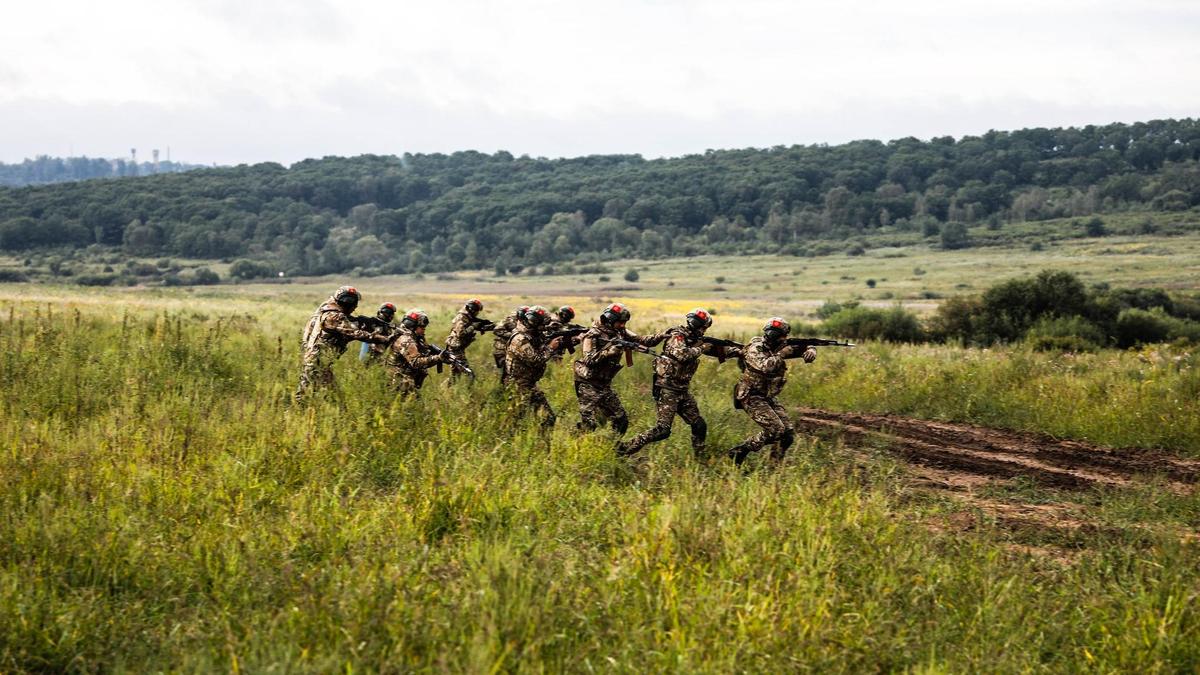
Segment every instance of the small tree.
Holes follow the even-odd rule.
[[[630,282],[636,282],[639,280],[640,276],[637,270],[630,268],[625,273],[623,277],[625,281]]]
[[[949,222],[942,228],[941,235],[941,248],[950,250],[966,248],[970,246],[969,238],[966,227],[962,222]]]
[[[1085,231],[1089,237],[1104,237],[1107,233],[1104,221],[1098,217],[1093,217],[1085,224]]]

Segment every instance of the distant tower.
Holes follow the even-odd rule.
[[[132,163],[136,165],[137,161],[137,152],[136,148],[131,148],[131,159]]]
[[[152,149],[153,165],[153,169],[156,174],[159,172],[159,149]]]

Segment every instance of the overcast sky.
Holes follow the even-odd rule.
[[[822,1],[730,0],[473,1],[177,0],[11,0],[0,16],[0,161],[11,162],[41,154],[116,157],[170,147],[173,160],[225,164],[366,153],[441,152],[469,149],[558,157],[604,152],[672,156],[719,148],[841,142],[861,138],[955,136],[1031,126],[1065,126],[1200,115],[1200,2],[1189,0]]]

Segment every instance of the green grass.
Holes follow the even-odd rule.
[[[1167,527],[1075,543],[1086,553],[1070,564],[1013,550],[1013,534],[991,526],[972,533],[938,531],[927,524],[954,507],[913,498],[894,463],[859,464],[837,443],[804,438],[781,468],[742,475],[725,461],[695,462],[683,428],[632,467],[614,460],[610,434],[577,435],[569,370],[553,365],[545,387],[563,419],[549,438],[515,414],[494,384],[484,346],[470,350],[482,376],[477,386],[446,389],[435,374],[416,401],[398,402],[385,390],[383,372],[361,369],[349,354],[337,366],[341,392],[300,408],[287,403],[298,374],[298,328],[322,295],[303,287],[260,286],[132,293],[23,287],[0,304],[0,649],[0,670],[357,671],[972,671],[1083,670],[1190,671],[1200,667],[1197,548]],[[1105,353],[1074,362],[1031,352],[875,347],[823,354],[813,366],[798,366],[784,398],[790,403],[903,412],[1039,430],[1111,443],[1158,445],[1195,456],[1196,372],[1189,357]],[[1199,525],[1197,496],[1130,491],[1089,495],[1113,529],[1155,520],[1194,531]],[[717,450],[736,443],[754,428],[728,401],[736,368],[709,362],[701,370],[696,389]],[[637,432],[651,424],[648,360],[617,378]],[[442,333],[454,306],[432,293],[421,298]],[[634,324],[658,324],[676,308],[647,300]],[[721,326],[753,325],[753,314],[718,315]],[[1065,398],[1074,396],[1080,411],[1069,415]]]

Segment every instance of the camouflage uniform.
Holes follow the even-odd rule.
[[[493,357],[497,367],[501,372],[501,380],[504,381],[507,346],[519,323],[518,318],[519,310],[514,310],[499,323],[493,331],[494,338],[493,345]]]
[[[395,390],[403,395],[413,394],[420,389],[427,376],[426,370],[443,362],[442,357],[433,353],[422,336],[416,334],[412,329],[401,327],[398,331],[398,338],[390,345],[385,362],[391,371],[391,385]]]
[[[787,365],[785,359],[800,355],[801,350],[786,345],[774,350],[761,335],[752,339],[742,351],[741,357],[745,367],[734,391],[735,408],[743,409],[762,430],[729,451],[739,465],[750,454],[769,444],[777,444],[771,455],[773,459],[782,459],[794,440],[794,428],[786,410],[774,398],[781,392],[786,382]]]
[[[446,340],[446,348],[464,364],[471,367],[466,355],[467,348],[473,343],[477,336],[476,326],[478,319],[464,307],[458,313],[453,320],[451,328]],[[452,365],[452,375],[458,376],[467,372],[457,365]]]
[[[639,336],[626,330],[617,330],[597,318],[581,340],[583,353],[574,363],[573,367],[576,393],[579,403],[581,419],[579,428],[592,431],[597,428],[597,411],[607,416],[617,434],[623,434],[628,428],[628,416],[612,386],[612,380],[622,367],[621,361],[624,350],[616,345],[608,344],[609,340],[620,338],[652,348],[665,338],[665,334],[650,336]]]
[[[388,348],[386,344],[370,343],[364,343],[362,352],[359,357],[369,365],[380,363],[386,355]],[[389,338],[399,329],[389,321],[378,315],[375,317],[388,324],[386,328],[377,324],[372,324],[366,327],[367,332],[387,338]]]
[[[630,455],[639,451],[647,444],[663,440],[670,436],[673,421],[677,414],[691,426],[693,450],[697,457],[703,453],[707,430],[706,422],[702,417],[695,399],[689,390],[690,383],[697,369],[701,355],[714,353],[712,345],[701,342],[685,325],[667,330],[662,356],[655,360],[655,376],[653,390],[657,411],[656,425],[633,438],[629,443],[619,446],[619,454]]]
[[[546,413],[542,423],[544,427],[553,426],[557,419],[544,392],[538,388],[537,383],[545,373],[546,365],[552,354],[540,330],[519,322],[512,337],[507,343],[505,362],[506,383],[513,385],[524,409],[535,414],[539,411]]]
[[[299,385],[294,395],[295,400],[301,401],[309,391],[334,385],[333,363],[345,352],[349,343],[356,340],[384,345],[389,338],[360,329],[349,318],[345,309],[331,297],[314,312],[305,328],[302,339],[302,369]]]

